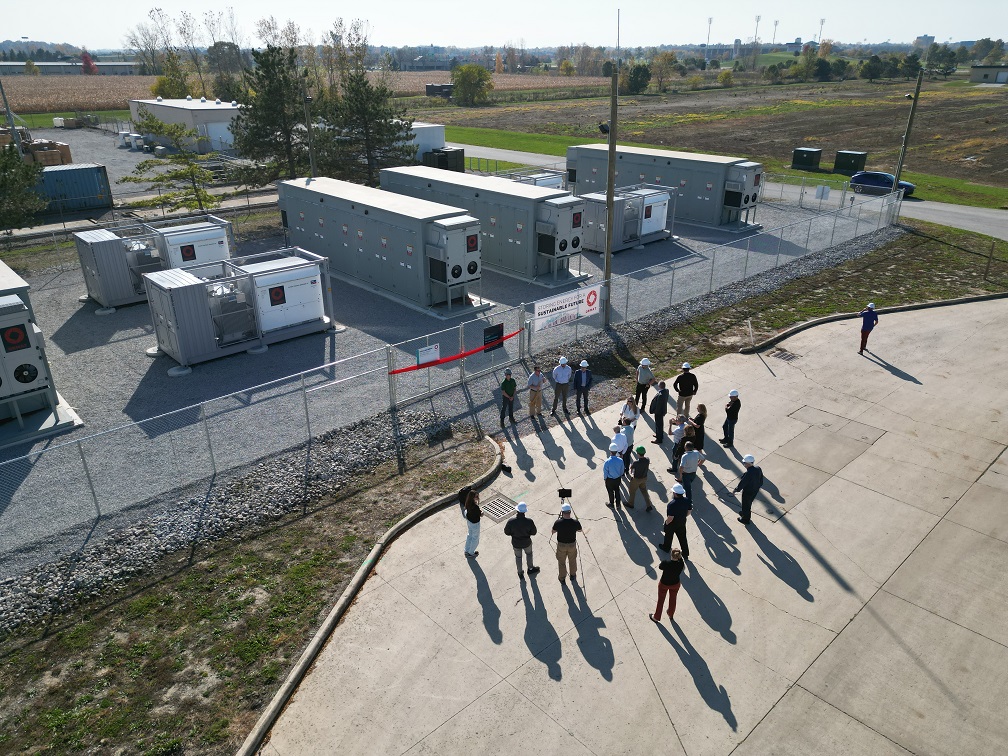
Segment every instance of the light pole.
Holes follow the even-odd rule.
[[[302,88],[304,108],[308,142],[310,166],[310,178],[314,178],[316,174],[315,158],[314,153],[312,139],[312,126],[310,112],[310,106],[312,102],[312,98],[307,92],[303,76],[302,83]],[[304,74],[307,75],[307,69]]]
[[[712,26],[713,17],[708,17],[708,30],[706,52],[706,59],[708,63],[710,60],[710,51],[709,53],[710,46],[711,24]]]
[[[612,280],[612,248],[614,213],[614,195],[616,151],[616,139],[618,107],[617,93],[618,89],[618,69],[615,65],[612,70],[611,87],[607,178],[606,201],[606,235],[604,265],[605,296],[603,310],[604,327],[608,328],[611,322]]]
[[[759,52],[758,37],[758,27],[762,17],[758,14],[755,18],[756,23],[756,27],[754,35],[754,50],[753,65],[752,70],[755,70]]]
[[[820,22],[820,26],[818,42],[821,46],[822,40],[822,30],[826,19],[821,17]]]
[[[772,48],[775,44],[776,33],[779,20],[774,20],[773,25],[774,23],[774,30],[772,42],[771,46]]]
[[[897,191],[899,187],[900,176],[904,163],[919,97],[924,71],[923,66],[918,74],[915,91],[913,95],[905,95],[909,98],[912,98],[912,103],[905,133],[904,133],[899,157],[896,169],[892,191]]]

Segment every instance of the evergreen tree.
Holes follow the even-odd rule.
[[[153,116],[143,107],[136,128],[144,135],[151,134],[168,143],[171,151],[165,160],[156,158],[143,161],[136,166],[132,175],[121,178],[121,182],[146,184],[159,190],[159,196],[135,203],[142,206],[155,207],[165,203],[170,210],[186,209],[204,212],[220,205],[220,199],[205,189],[213,180],[213,174],[203,165],[207,161],[216,158],[216,153],[199,154],[196,150],[201,138],[195,129],[190,129],[181,124],[166,124]]]
[[[44,209],[47,203],[38,193],[38,185],[43,167],[38,163],[25,164],[15,145],[9,144],[0,149],[0,228],[9,233],[14,229],[28,226],[34,215]]]
[[[247,94],[239,111],[232,123],[235,149],[241,156],[255,161],[255,167],[242,172],[240,178],[253,185],[264,185],[281,178],[292,179],[307,173],[308,160],[302,84],[294,49],[269,46],[263,51],[253,51],[255,66],[243,73],[243,87]]]

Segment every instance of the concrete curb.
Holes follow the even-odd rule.
[[[802,331],[827,323],[860,317],[855,313],[843,313],[820,318],[803,323],[786,330],[754,346],[741,347],[739,353],[748,355],[758,353]],[[1008,298],[1008,292],[1005,292],[924,303],[877,309],[877,313],[881,314],[905,312],[910,311]]]
[[[402,534],[424,519],[457,501],[457,495],[453,493],[429,503],[412,512],[394,525],[380,537],[308,645],[289,675],[261,715],[255,726],[236,753],[240,756],[252,756],[260,749],[278,718],[321,652],[336,627],[357,596],[385,549]],[[486,441],[494,447],[495,459],[489,468],[478,478],[470,484],[474,488],[481,488],[495,478],[501,468],[503,457],[499,444],[487,435]]]

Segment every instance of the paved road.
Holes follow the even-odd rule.
[[[649,486],[660,512],[606,509],[600,471],[617,406],[521,437],[501,434],[512,476],[500,475],[481,496],[485,507],[498,495],[527,502],[539,530],[532,547],[542,574],[519,582],[509,540],[489,518],[484,518],[478,560],[464,559],[465,524],[454,506],[422,522],[392,543],[273,729],[264,754],[506,754],[528,749],[569,754],[863,754],[1003,754],[1008,735],[1004,706],[1008,660],[1008,609],[1003,578],[1008,565],[1008,425],[1008,402],[995,377],[1008,371],[1008,300],[882,316],[864,357],[857,355],[858,322],[845,321],[812,328],[783,342],[791,357],[728,355],[699,368],[700,398],[710,409],[706,468],[694,484],[694,512],[687,525],[690,553],[673,624],[648,620],[655,607],[658,533],[673,477],[665,472],[669,447],[650,444],[649,421],[636,434],[653,459]],[[550,529],[558,511],[557,486],[572,487],[574,508],[584,525],[577,585],[558,583]],[[749,528],[738,523],[734,489],[744,453],[754,454],[767,479]],[[733,451],[717,445],[721,404],[731,387],[741,391],[742,411]]]

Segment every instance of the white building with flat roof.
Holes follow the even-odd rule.
[[[197,146],[197,151],[202,153],[232,149],[233,143],[231,124],[241,105],[233,101],[209,100],[205,98],[165,99],[160,98],[130,101],[131,117],[135,123],[140,119],[140,109],[145,108],[151,115],[165,123],[180,124],[197,131],[201,138]]]

